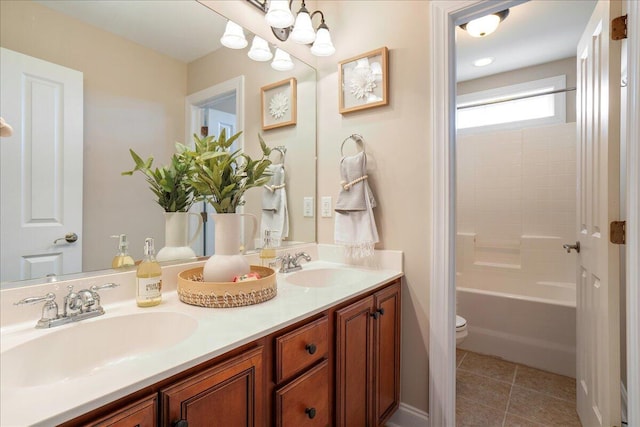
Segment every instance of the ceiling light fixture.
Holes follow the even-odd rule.
[[[472,20],[467,23],[460,25],[460,28],[467,31],[472,37],[484,37],[494,32],[498,26],[509,14],[509,9],[505,9],[505,10],[491,14]]]
[[[326,25],[324,15],[322,11],[318,10],[310,14],[305,5],[305,0],[301,0],[301,7],[295,17],[291,11],[293,0],[246,0],[264,12],[267,24],[271,26],[273,34],[281,41],[286,41],[290,37],[295,43],[311,45],[311,53],[316,56],[329,56],[336,52],[332,42],[328,26]],[[313,27],[312,20],[317,13],[321,16],[321,22],[316,31]]]
[[[491,57],[484,57],[486,58],[481,58],[474,61],[473,62],[472,64],[477,67],[483,67],[489,65],[494,62],[495,58]]]

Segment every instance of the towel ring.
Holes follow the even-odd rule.
[[[281,155],[281,162],[283,165],[285,161],[285,157],[287,150],[288,149],[284,146],[277,146],[272,149],[272,153],[274,151],[278,151]]]
[[[348,140],[353,139],[356,143],[358,145],[361,147],[361,152],[365,152],[365,149],[364,140],[362,136],[358,134],[352,134],[343,140],[340,150],[341,156],[344,156],[343,151],[344,145]]]

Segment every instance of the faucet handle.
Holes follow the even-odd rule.
[[[59,315],[57,302],[56,304],[55,299],[55,294],[50,292],[44,296],[34,297],[28,297],[14,303],[14,305],[34,304],[40,302],[45,302],[42,311],[41,319],[37,323],[36,328],[46,328],[50,325],[52,320],[58,319]]]
[[[90,290],[95,293],[96,292],[99,290],[115,288],[121,285],[114,283],[105,283],[107,284],[99,285],[94,285],[90,287]]]
[[[14,305],[35,304],[35,303],[44,302],[48,302],[55,301],[56,296],[55,295],[55,294],[50,292],[45,295],[46,296],[28,297],[14,303]]]

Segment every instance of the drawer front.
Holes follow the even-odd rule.
[[[329,407],[329,377],[328,362],[325,360],[313,369],[302,375],[292,382],[276,391],[276,427],[328,427],[330,418]]]
[[[276,382],[279,383],[284,380],[289,378],[307,368],[328,355],[328,319],[324,317],[276,338]]]
[[[157,424],[157,394],[154,394],[123,408],[99,420],[88,424],[94,427],[155,427]]]

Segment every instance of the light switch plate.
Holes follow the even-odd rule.
[[[323,196],[321,200],[321,216],[327,218],[331,217],[332,215],[332,197],[330,196]]]
[[[314,215],[314,202],[313,197],[304,197],[303,202],[303,216],[306,217],[313,217]]]

